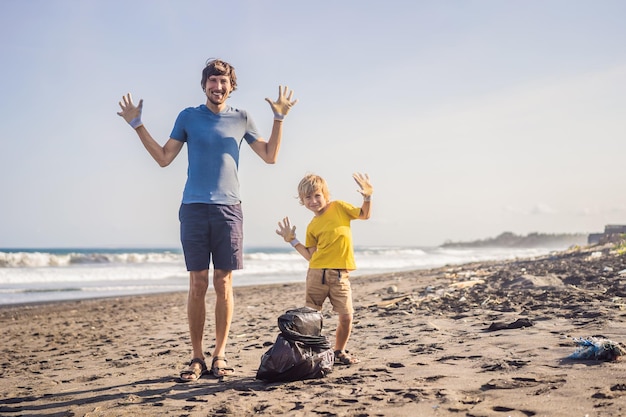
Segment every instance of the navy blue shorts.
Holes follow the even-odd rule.
[[[228,270],[237,270],[243,268],[243,216],[241,205],[217,205],[199,203],[195,204],[181,204],[179,212],[181,241],[186,265],[188,271],[200,271],[208,269],[211,261],[215,269]]]

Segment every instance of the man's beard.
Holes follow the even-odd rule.
[[[228,95],[226,94],[222,94],[221,98],[216,98],[210,91],[208,95],[207,93],[207,97],[208,99],[212,104],[219,105],[224,103],[228,97]]]

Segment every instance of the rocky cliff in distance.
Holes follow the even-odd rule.
[[[573,234],[555,234],[531,233],[525,236],[515,234],[511,232],[505,232],[496,237],[466,242],[457,242],[447,241],[440,247],[449,248],[493,248],[497,247],[528,248],[550,248],[561,249],[573,246],[582,246],[587,245],[588,234],[581,233]]]

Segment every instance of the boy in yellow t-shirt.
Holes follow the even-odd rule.
[[[309,174],[300,181],[298,188],[300,203],[313,212],[314,216],[307,227],[305,244],[300,243],[295,236],[295,226],[291,226],[288,216],[278,223],[276,232],[294,247],[309,263],[306,280],[306,306],[321,311],[324,300],[328,297],[334,310],[339,316],[334,350],[336,363],[347,365],[358,363],[358,359],[348,353],[346,346],[351,332],[353,317],[352,295],[349,277],[349,272],[356,269],[350,223],[354,219],[369,219],[371,211],[371,196],[374,191],[367,174],[354,173],[353,177],[356,182],[363,197],[363,205],[359,208],[343,201],[330,201],[330,194],[325,180],[320,176]]]

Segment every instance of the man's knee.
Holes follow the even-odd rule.
[[[223,295],[228,293],[232,291],[232,271],[228,270],[224,270],[216,269],[213,276],[213,282],[215,290],[217,295]]]
[[[203,271],[190,271],[190,294],[195,297],[204,297],[207,291],[208,287],[208,269]]]

